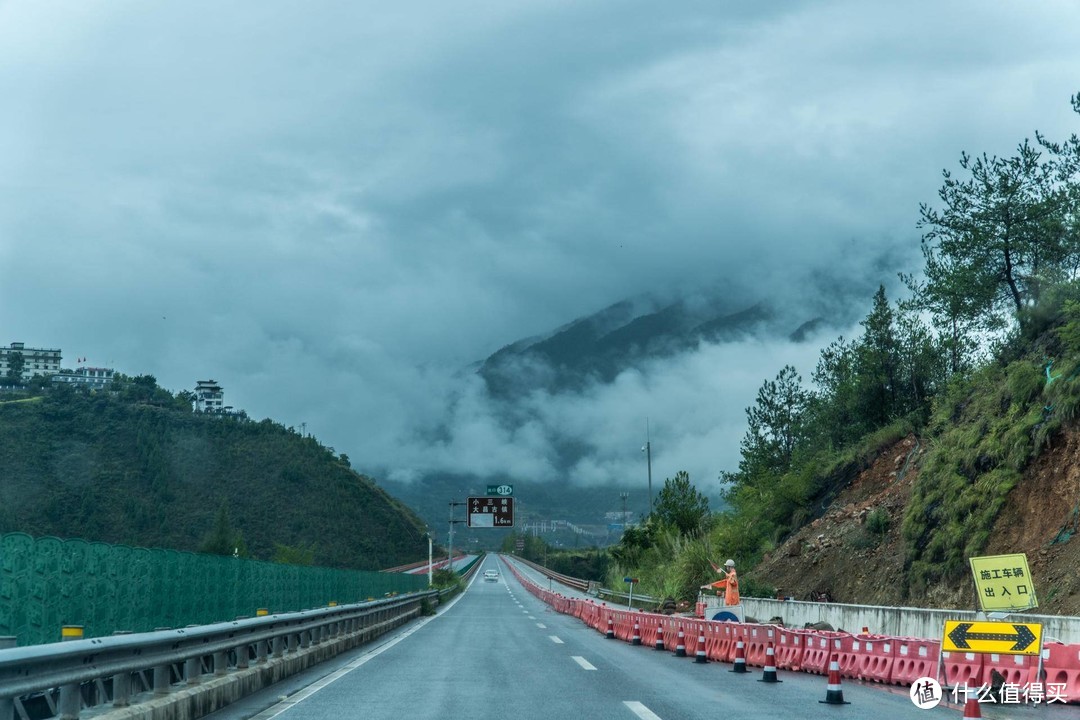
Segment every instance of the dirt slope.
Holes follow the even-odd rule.
[[[753,577],[778,588],[781,594],[803,600],[825,591],[835,602],[949,608],[975,608],[973,584],[968,577],[935,586],[924,598],[903,598],[904,550],[901,535],[902,519],[926,449],[924,442],[910,436],[888,448],[839,495],[824,516],[795,533],[772,552],[750,573]],[[1080,533],[1080,432],[1072,429],[1056,437],[1051,445],[1025,472],[1023,480],[1012,490],[982,555],[1026,552],[1040,603],[1038,613],[1080,615],[1080,537],[1054,543],[1054,538],[1069,536],[1062,528]],[[886,513],[888,522],[886,530],[872,533],[868,519],[876,509]]]

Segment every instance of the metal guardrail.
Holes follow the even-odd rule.
[[[554,572],[539,564],[526,559],[518,555],[510,553],[506,553],[517,561],[526,565],[545,576],[586,593],[590,591],[591,582]]]
[[[63,720],[77,720],[82,707],[110,703],[115,707],[129,706],[135,683],[159,697],[172,693],[174,680],[189,686],[198,685],[206,671],[218,677],[287,656],[313,646],[352,635],[358,645],[375,631],[392,628],[419,614],[424,601],[441,596],[440,591],[432,590],[377,601],[251,618],[181,629],[117,635],[50,644],[0,649],[0,720],[12,720],[15,711],[24,719],[29,717],[24,705],[33,699],[44,700],[51,712]]]
[[[507,553],[516,560],[526,565],[547,577],[586,593],[602,598],[613,598],[629,600],[631,594],[610,589],[599,587],[598,583],[569,576],[554,572],[543,566],[513,554]],[[632,599],[645,604],[658,604],[660,600],[651,596],[635,593]]]

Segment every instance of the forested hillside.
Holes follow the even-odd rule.
[[[186,397],[176,397],[157,386],[151,376],[118,379],[113,390],[87,393],[63,386],[0,396],[0,533],[14,531],[136,545],[233,554],[342,568],[379,569],[417,559],[428,552],[424,526],[410,510],[350,468],[347,458],[269,419],[254,423],[244,416],[193,413]]]
[[[1062,579],[1072,575],[1060,547],[1078,530],[1075,474],[1057,470],[1078,463],[1073,441],[1080,412],[1080,137],[1055,142],[1037,133],[1035,143],[1025,139],[1010,157],[962,154],[958,171],[945,171],[937,202],[922,205],[918,217],[924,262],[920,273],[897,267],[909,291],[892,303],[883,285],[873,297],[856,337],[840,338],[823,349],[806,383],[799,369],[789,366],[762,384],[748,416],[738,467],[723,475],[729,509],[721,513],[698,512],[691,523],[673,522],[656,510],[643,526],[624,535],[611,576],[641,576],[647,592],[689,595],[715,575],[708,561],[731,557],[748,570],[765,558],[767,562],[743,576],[749,593],[773,594],[777,585],[797,596],[844,587],[840,601],[927,604],[967,601],[967,558],[985,553],[1030,552],[1042,577],[1035,578],[1061,610],[1080,610],[1080,588]],[[666,509],[700,507],[700,497],[676,478],[665,483],[676,494]],[[1016,508],[1038,508],[1022,517]],[[1071,103],[1080,113],[1080,94]]]

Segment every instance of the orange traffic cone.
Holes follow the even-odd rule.
[[[679,625],[678,630],[676,648],[674,654],[677,657],[686,657],[687,655],[685,645],[685,636],[681,625]]]
[[[706,655],[706,648],[705,637],[702,630],[699,634],[695,656],[695,663],[709,663],[708,659]]]
[[[615,637],[614,625],[611,617],[609,616],[607,623],[607,628],[605,637],[608,639],[611,639]]]
[[[826,699],[818,703],[831,704],[851,704],[844,700],[841,686],[839,665],[837,655],[833,654],[830,659]]]
[[[968,697],[965,703],[963,718],[982,718],[980,704],[976,698],[972,697]]]
[[[775,664],[775,653],[773,644],[771,641],[767,644],[765,665],[763,671],[763,677],[758,681],[769,683],[777,683],[782,681],[778,679]]]
[[[641,640],[639,623],[635,620],[633,627],[633,632],[631,640],[631,644],[635,646],[641,645]]]
[[[728,672],[739,673],[746,673],[747,671],[745,653],[745,645],[742,637],[739,637],[736,643],[736,653],[733,664],[733,668]]]
[[[664,628],[662,624],[657,628],[657,632],[656,639],[654,645],[654,650],[665,650],[664,635]]]

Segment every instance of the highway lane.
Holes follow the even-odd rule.
[[[743,675],[729,673],[730,665],[716,663],[701,665],[664,652],[607,639],[572,617],[559,615],[528,593],[495,557],[488,556],[480,570],[496,568],[502,572],[499,583],[485,583],[479,576],[462,596],[436,616],[412,624],[375,646],[364,648],[210,716],[216,720],[308,720],[343,717],[384,718],[518,718],[522,720],[560,718],[675,720],[724,716],[750,720],[761,718],[911,718],[960,717],[956,707],[922,711],[911,703],[904,688],[889,691],[845,681],[842,688],[850,706],[823,705],[826,680],[820,676],[781,672],[783,684],[759,684],[760,669]],[[1058,705],[1051,708],[983,707],[984,718],[1080,718],[1080,711]]]

